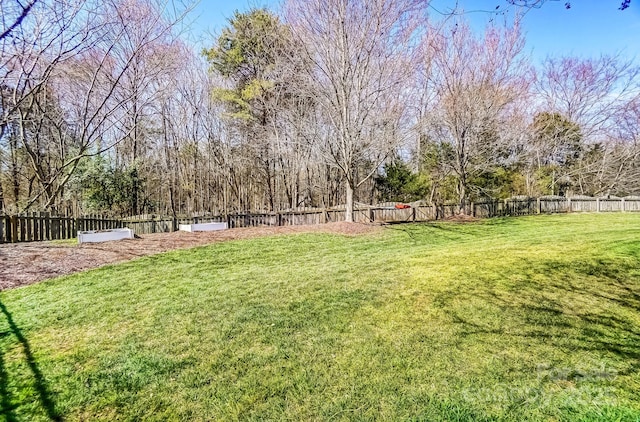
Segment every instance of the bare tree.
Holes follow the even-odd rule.
[[[183,47],[177,40],[174,27],[180,16],[168,18],[158,3],[151,0],[122,0],[118,2],[116,19],[124,30],[121,38],[114,46],[112,53],[112,63],[124,72],[110,76],[116,88],[114,92],[114,102],[119,103],[124,111],[115,122],[116,142],[116,156],[119,167],[127,167],[131,177],[130,204],[129,212],[133,215],[138,215],[141,206],[145,203],[142,186],[146,166],[153,166],[153,160],[148,156],[153,154],[155,134],[162,130],[156,105],[159,98],[166,95],[166,91],[175,92],[171,85],[170,75],[176,75],[176,69],[184,63]]]
[[[158,12],[152,26],[135,25],[122,12],[125,3],[116,0],[104,2],[76,1],[60,2],[54,0],[41,2],[29,13],[29,21],[16,28],[12,34],[12,48],[3,50],[1,82],[3,87],[2,128],[12,125],[20,147],[24,151],[38,185],[20,205],[24,211],[39,202],[43,208],[54,209],[67,184],[83,160],[113,146],[126,137],[115,130],[116,125],[128,115],[131,109],[128,100],[137,93],[129,91],[123,96],[117,94],[129,75],[137,70],[133,66],[141,55],[150,48],[160,35],[170,31],[175,22],[168,21]],[[128,36],[133,28],[137,37]]]
[[[476,37],[464,21],[453,22],[445,31],[434,33],[425,40],[430,72],[427,76],[427,89],[434,93],[426,129],[429,140],[446,146],[449,151],[447,164],[456,178],[460,212],[464,212],[466,202],[474,185],[471,179],[485,172],[491,171],[498,164],[507,160],[511,151],[505,131],[505,122],[516,109],[517,101],[526,96],[530,67],[522,53],[524,42],[517,24],[510,28],[489,27],[482,38]]]
[[[89,46],[90,31],[95,27],[85,25],[90,12],[82,13],[85,1],[70,1],[65,3],[54,1],[50,2],[39,2],[31,9],[27,19],[22,20],[20,25],[13,28],[11,34],[11,43],[4,39],[0,59],[0,82],[2,103],[0,121],[0,140],[8,141],[12,149],[21,151],[32,169],[35,179],[47,177],[49,161],[41,158],[46,152],[42,146],[47,136],[55,136],[54,144],[59,143],[58,153],[67,148],[69,138],[63,133],[53,128],[54,123],[61,124],[61,106],[55,99],[53,79],[58,76],[60,67],[65,61],[82,52]],[[21,191],[18,176],[25,176],[14,171],[12,175],[12,183],[16,205]],[[32,179],[29,175],[29,195],[32,191]],[[45,130],[47,135],[39,136]],[[14,160],[12,168],[16,168]]]
[[[632,121],[634,106],[640,97],[640,68],[631,61],[624,60],[617,56],[601,56],[585,59],[572,57],[550,58],[545,61],[535,86],[539,105],[541,110],[560,114],[570,121],[578,125],[581,133],[580,152],[575,166],[561,168],[564,176],[574,189],[583,194],[598,194],[604,192],[610,192],[636,157],[624,144],[628,144],[629,130],[622,130],[621,125],[629,127],[628,122]],[[565,144],[573,142],[570,137],[565,140]]]
[[[632,62],[616,56],[599,56],[601,57],[584,59],[575,57],[549,58],[545,61],[535,86],[538,95],[547,111],[560,112],[568,119],[577,123],[587,138],[594,138],[606,133],[616,115],[638,96],[638,88],[640,80],[640,68]]]
[[[306,65],[307,85],[302,87],[303,95],[316,98],[323,127],[317,133],[319,150],[325,161],[338,168],[345,179],[347,221],[353,221],[354,190],[372,176],[382,162],[403,140],[403,120],[406,116],[407,108],[403,102],[415,63],[416,43],[424,24],[425,2],[416,0],[307,0],[286,2],[285,15],[294,35],[302,46]],[[358,169],[368,165],[369,171],[359,175]]]
[[[32,0],[24,2],[19,0],[15,0],[11,1],[7,1],[0,3],[0,27],[2,32],[0,32],[0,42],[11,35],[11,32],[20,26],[31,10],[38,1],[39,0]]]
[[[627,104],[615,117],[615,124],[605,139],[588,147],[586,151],[580,158],[580,170],[574,175],[578,182],[576,187],[580,193],[587,193],[593,195],[627,195],[640,193],[640,97]]]

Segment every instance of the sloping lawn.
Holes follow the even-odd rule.
[[[391,226],[381,234],[356,237],[310,234],[237,241],[158,255],[0,293],[0,420],[339,420],[640,420],[640,214],[589,214],[499,219],[467,224],[444,223]]]

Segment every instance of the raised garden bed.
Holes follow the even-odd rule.
[[[128,228],[120,228],[118,229],[103,230],[91,231],[82,231],[78,232],[78,240],[79,244],[88,243],[96,243],[116,240],[129,239],[134,239],[134,234],[132,230]]]
[[[179,225],[179,230],[184,231],[190,232],[209,231],[213,231],[224,230],[228,228],[226,222],[217,222],[213,223],[201,223],[195,224]]]

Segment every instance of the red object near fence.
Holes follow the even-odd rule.
[[[411,208],[411,206],[406,204],[396,204],[395,207],[397,209],[407,209]]]

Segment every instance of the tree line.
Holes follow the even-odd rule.
[[[263,8],[237,13],[203,52],[184,40],[189,8],[170,7],[159,0],[38,0],[25,3],[2,2],[3,24],[0,45],[0,212],[47,211],[72,214],[99,212],[121,215],[152,213],[171,215],[285,210],[294,208],[346,206],[348,217],[357,202],[416,201],[465,204],[479,199],[550,195],[627,195],[640,193],[640,67],[620,56],[550,57],[535,66],[525,51],[525,39],[518,18],[504,24],[490,23],[481,34],[472,30],[463,15],[433,18],[426,2],[419,0],[292,0],[284,3],[280,14]]]

